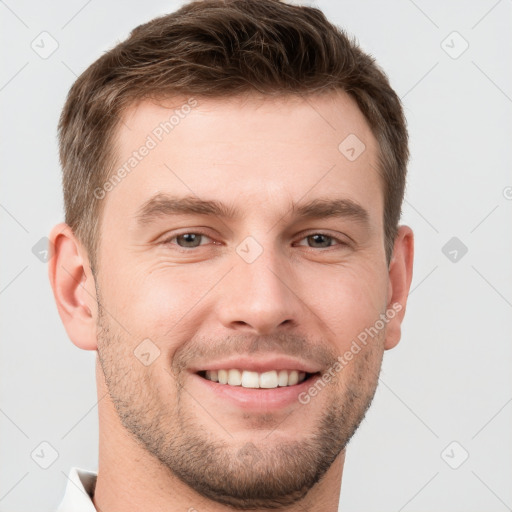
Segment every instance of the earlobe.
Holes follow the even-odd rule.
[[[405,313],[407,300],[412,279],[413,269],[414,247],[414,239],[412,230],[407,226],[400,226],[395,241],[393,255],[389,268],[389,282],[388,303],[387,307],[391,318],[388,324],[386,332],[386,338],[384,348],[388,350],[396,346],[400,340],[401,334],[401,326]],[[392,310],[393,314],[391,319]]]
[[[96,313],[97,307],[96,290],[93,277],[89,267],[86,252],[67,224],[62,223],[55,226],[50,233],[50,245],[52,249],[52,256],[49,261],[48,273],[59,314],[68,335],[76,346],[85,350],[97,350],[96,327]]]

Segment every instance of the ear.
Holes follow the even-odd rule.
[[[52,230],[49,237],[53,254],[50,255],[48,273],[59,314],[69,337],[76,346],[85,350],[97,350],[96,325],[97,305],[96,290],[94,280],[86,252],[67,224],[62,223],[55,226]]]
[[[386,350],[390,349],[396,346],[400,340],[401,336],[401,326],[405,313],[407,300],[412,279],[414,250],[414,239],[412,230],[407,226],[400,226],[395,240],[393,254],[389,267],[389,277],[388,300],[387,310],[390,318],[386,331],[386,338],[384,346]]]

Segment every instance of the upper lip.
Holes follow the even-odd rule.
[[[252,371],[261,373],[273,370],[296,370],[308,373],[316,373],[322,370],[315,364],[286,356],[259,356],[251,355],[241,356],[235,356],[190,367],[189,370],[194,373],[207,370],[234,369]]]

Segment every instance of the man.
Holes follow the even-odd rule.
[[[66,219],[50,233],[54,251],[49,273],[60,316],[73,343],[84,350],[97,350],[97,376],[100,437],[98,474],[73,468],[60,510],[136,511],[318,510],[334,512],[338,506],[346,446],[362,420],[375,393],[383,352],[397,345],[412,276],[413,236],[408,226],[398,226],[408,157],[406,126],[400,102],[381,69],[317,9],[290,5],[274,0],[197,1],[135,29],[129,38],[94,62],[72,86],[59,125]]]

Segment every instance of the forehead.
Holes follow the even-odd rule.
[[[180,97],[155,101],[142,101],[126,109],[116,135],[114,176],[121,173],[121,179],[110,180],[115,184],[106,195],[105,215],[113,211],[134,215],[143,203],[156,194],[193,195],[207,199],[215,198],[241,208],[259,207],[262,216],[303,198],[338,194],[353,200],[370,201],[369,209],[381,212],[382,196],[377,167],[378,146],[369,126],[354,100],[341,91],[318,96],[291,96],[271,98],[253,95],[223,99]],[[367,197],[360,197],[365,188]]]

